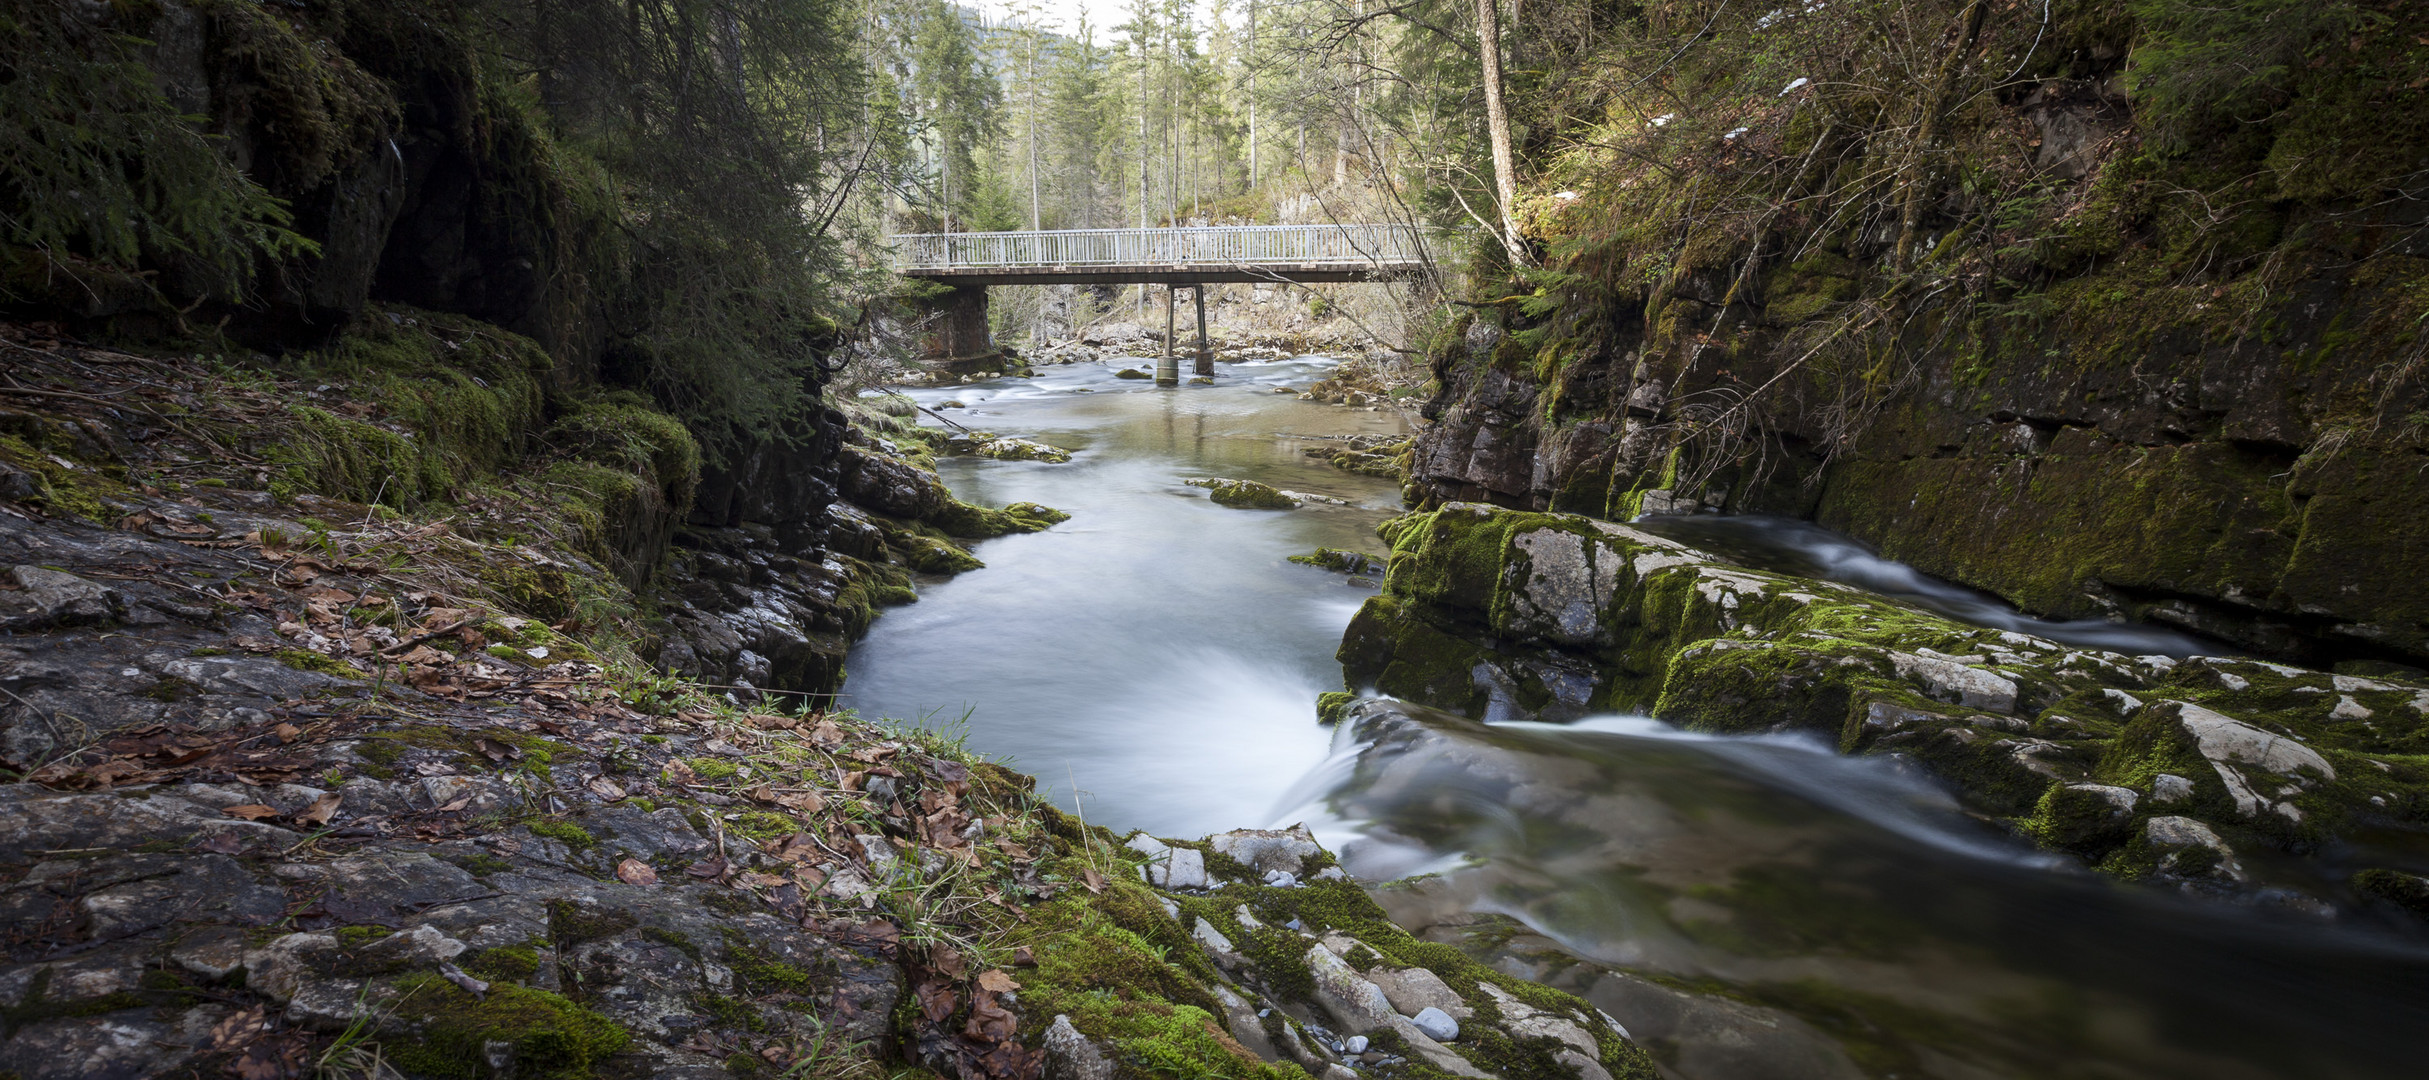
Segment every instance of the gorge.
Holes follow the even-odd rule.
[[[10,1],[0,14],[0,1078],[97,1077],[1777,1077],[2397,1077],[2414,1072],[2429,1022],[2429,655],[2421,476],[2426,45],[2394,0],[1553,4],[1141,4],[1083,22],[909,0]],[[1183,380],[1148,285],[1010,278],[976,308],[899,267],[906,237],[1347,226],[1423,243],[1310,282],[1267,265],[1196,283],[1215,349]]]

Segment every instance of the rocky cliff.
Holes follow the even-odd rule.
[[[1987,589],[2041,614],[2159,620],[2304,662],[2429,659],[2429,595],[2415,584],[2429,508],[2420,474],[2425,248],[2418,184],[2429,168],[2416,118],[2386,119],[2429,65],[2388,4],[2196,6],[2154,2],[1989,12],[1980,4],[1911,4],[1899,29],[1819,10],[1781,18],[1690,4],[1610,31],[1617,62],[1678,54],[1653,75],[1663,94],[1600,97],[1561,128],[1576,148],[1547,154],[1541,186],[1525,202],[1545,265],[1513,273],[1486,259],[1471,314],[1443,329],[1432,352],[1437,388],[1411,475],[1419,501],[1472,500],[1609,517],[1717,508],[1812,517],[1931,573]],[[2207,84],[2224,54],[2255,58],[2243,83]]]

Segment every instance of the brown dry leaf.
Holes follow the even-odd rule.
[[[1035,966],[1037,962],[1032,947],[1028,945],[1019,945],[1015,949],[1012,963],[1016,966]]]
[[[442,665],[452,662],[455,658],[450,654],[426,645],[418,645],[396,658],[399,662],[421,665]]]
[[[966,959],[959,950],[948,944],[939,944],[930,952],[929,963],[936,971],[950,978],[958,979],[966,969]]]
[[[761,730],[791,730],[797,727],[799,723],[796,719],[779,715],[763,714],[750,714],[744,718],[746,722]]]
[[[814,814],[824,810],[825,800],[816,792],[796,793],[779,793],[775,799],[779,805],[804,813]]]
[[[685,762],[679,758],[669,760],[664,767],[664,774],[668,780],[675,783],[688,785],[696,782],[699,775]]]
[[[502,742],[485,738],[475,740],[475,747],[494,763],[501,763],[510,760],[520,760],[524,753],[518,748]]]
[[[326,825],[331,821],[342,800],[341,794],[333,792],[321,795],[307,808],[295,815],[295,820],[300,824],[312,826]]]
[[[257,821],[276,817],[280,814],[275,808],[259,804],[249,804],[223,808],[223,815],[253,821]]]
[[[291,743],[300,737],[302,733],[301,729],[295,725],[282,722],[273,728],[273,733],[282,744]]]
[[[821,720],[811,732],[810,739],[813,744],[823,749],[830,749],[841,745],[846,740],[842,729],[831,720]]]
[[[706,880],[713,880],[721,877],[727,872],[728,866],[727,861],[721,856],[713,856],[692,864],[686,868],[686,873],[694,877]]]
[[[1105,881],[1101,874],[1093,867],[1083,867],[1082,872],[1083,882],[1092,894],[1101,894],[1105,886]]]
[[[620,861],[616,868],[616,874],[618,879],[628,884],[639,885],[653,885],[658,883],[659,878],[655,870],[647,864],[636,859],[628,857]]]
[[[207,1052],[218,1053],[232,1051],[248,1045],[262,1029],[265,1013],[263,1008],[255,1007],[229,1015],[212,1028]]]
[[[614,781],[604,776],[594,776],[586,782],[586,787],[593,793],[610,802],[618,801],[626,798],[628,793]]]
[[[762,784],[745,792],[745,796],[753,801],[765,804],[777,804],[777,796],[773,789],[767,784]]]
[[[1019,990],[1021,986],[1004,971],[999,969],[992,969],[978,974],[976,984],[979,989],[992,993],[1008,993]]]
[[[453,813],[461,811],[469,805],[470,797],[466,796],[452,801],[445,805],[438,808],[440,813]]]
[[[880,745],[866,748],[850,753],[849,757],[866,763],[875,764],[881,762],[897,753],[900,748],[891,746]]]

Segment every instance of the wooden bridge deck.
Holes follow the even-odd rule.
[[[896,235],[897,269],[902,274],[956,285],[1067,284],[1153,284],[1176,285],[1259,281],[1342,282],[1385,280],[1413,274],[1427,262],[1427,231],[1410,225],[1355,224],[1041,231]]]

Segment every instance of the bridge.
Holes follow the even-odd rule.
[[[1402,278],[1423,268],[1427,257],[1427,230],[1398,224],[1349,224],[925,234],[895,235],[899,273],[957,285],[1074,284],[1155,284],[1188,286],[1233,282],[1355,282]]]
[[[1005,355],[993,346],[988,332],[986,287],[996,285],[1165,285],[1167,328],[1156,382],[1169,386],[1179,382],[1174,350],[1175,291],[1187,287],[1194,295],[1197,319],[1196,375],[1215,374],[1206,329],[1204,285],[1224,283],[1328,283],[1381,281],[1412,277],[1429,263],[1429,230],[1397,223],[1182,228],[1070,230],[895,235],[896,271],[904,276],[950,286],[953,291],[933,302],[925,357],[932,366],[962,374],[1002,369]]]

